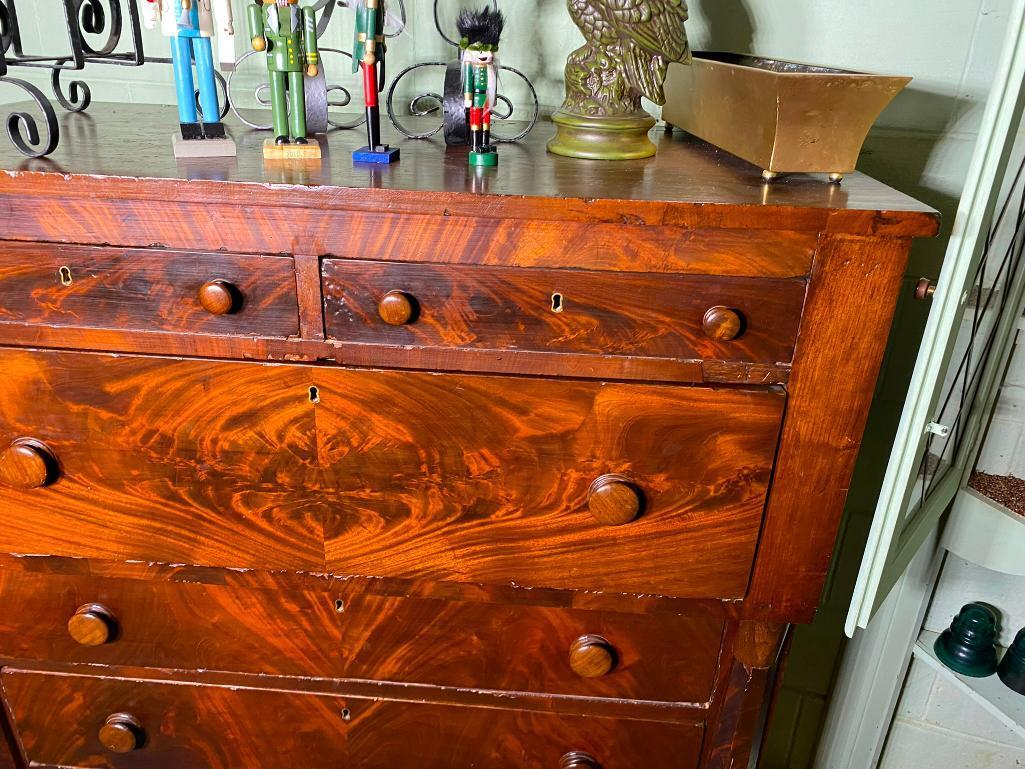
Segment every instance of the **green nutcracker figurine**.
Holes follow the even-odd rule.
[[[498,162],[497,148],[491,143],[491,117],[496,97],[498,82],[498,70],[497,55],[500,39],[504,26],[504,17],[500,11],[488,7],[478,11],[462,10],[456,23],[461,39],[464,94],[471,148],[469,163],[474,166],[496,166]]]
[[[304,74],[315,78],[318,73],[318,50],[315,12],[310,7],[298,7],[298,0],[258,0],[248,8],[248,20],[254,50],[267,52],[267,57],[275,138],[264,143],[264,157],[269,158],[320,157],[320,148],[317,142],[310,142],[307,136]]]

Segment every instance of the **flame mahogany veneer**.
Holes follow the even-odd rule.
[[[635,163],[582,162],[547,156],[544,129],[505,151],[497,172],[470,174],[463,155],[431,142],[403,144],[403,162],[383,171],[348,164],[353,136],[335,133],[319,166],[262,165],[259,136],[235,129],[240,158],[177,166],[167,146],[167,109],[97,105],[43,167],[0,152],[0,459],[0,769],[40,766],[109,769],[508,769],[726,769],[748,764],[790,623],[810,621],[819,598],[912,240],[936,234],[936,213],[858,174],[839,187],[801,176],[764,186],[757,170],[687,137],[660,137],[658,158]]]

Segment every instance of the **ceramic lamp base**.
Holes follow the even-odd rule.
[[[480,167],[494,167],[498,165],[498,152],[493,149],[488,151],[477,152],[471,151],[468,156],[468,161],[471,166]]]
[[[651,157],[656,154],[656,147],[647,134],[656,123],[655,119],[643,111],[634,115],[617,117],[591,117],[569,113],[559,110],[552,118],[558,131],[548,144],[548,151],[554,154],[568,157],[601,160],[631,160]]]
[[[367,145],[353,152],[353,162],[357,163],[390,164],[400,159],[400,148],[391,148],[386,145],[382,147],[372,149]]]

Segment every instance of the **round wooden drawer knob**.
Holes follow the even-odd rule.
[[[743,318],[738,312],[727,307],[721,306],[715,306],[706,311],[703,320],[703,328],[707,336],[716,341],[731,341],[740,336],[743,328]]]
[[[598,478],[591,485],[588,496],[588,506],[592,515],[603,524],[613,526],[626,524],[636,519],[640,513],[643,501],[640,493],[627,478],[616,475],[606,475]]]
[[[596,635],[585,635],[573,642],[570,649],[569,660],[572,670],[578,675],[585,678],[598,678],[607,675],[613,671],[616,665],[616,652],[610,643],[605,639]]]
[[[33,439],[24,438],[13,441],[0,455],[0,484],[13,488],[29,490],[42,487],[54,482],[58,473],[58,464],[54,453],[43,443]]]
[[[401,326],[410,323],[414,317],[415,309],[414,300],[404,292],[398,291],[389,291],[379,303],[379,315],[384,322],[393,326]]]
[[[143,740],[143,729],[138,719],[128,713],[119,713],[109,716],[99,731],[99,739],[104,748],[110,752],[123,754],[131,752],[141,747]]]
[[[117,622],[109,609],[99,604],[87,604],[78,608],[74,615],[68,620],[67,626],[69,634],[79,644],[92,647],[100,646],[113,641],[116,635]]]
[[[560,761],[559,769],[601,769],[600,764],[591,756],[585,753],[576,751],[565,754]]]
[[[242,294],[235,285],[227,281],[218,279],[207,282],[199,289],[198,296],[200,304],[208,313],[219,316],[235,313],[240,310],[243,302]]]

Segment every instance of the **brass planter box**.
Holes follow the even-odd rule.
[[[736,54],[696,52],[691,65],[671,64],[666,82],[667,101],[662,113],[665,121],[758,166],[767,180],[781,173],[815,172],[828,173],[835,182],[854,171],[860,151],[873,122],[898,93],[912,80],[908,77],[887,77]]]

